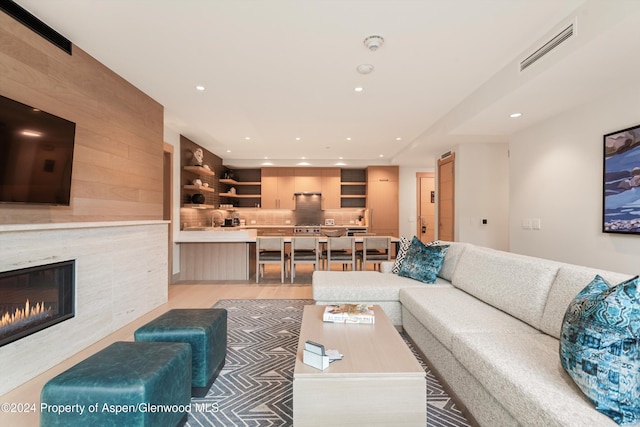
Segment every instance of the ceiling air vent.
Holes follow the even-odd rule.
[[[520,62],[520,72],[525,70],[561,44],[575,35],[575,22],[572,22],[555,36],[529,56]]]

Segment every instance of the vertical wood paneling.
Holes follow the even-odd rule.
[[[248,255],[247,246],[250,244],[242,242],[243,243],[182,243],[180,252],[181,280],[248,280],[249,276]]]
[[[72,181],[71,207],[61,207],[0,204],[0,223],[9,224],[119,220],[162,220],[163,134],[163,107],[152,99],[77,47],[73,45],[73,55],[68,55],[4,13],[0,15],[0,95],[38,108],[76,123],[76,133]]]

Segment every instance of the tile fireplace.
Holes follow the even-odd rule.
[[[7,344],[73,317],[74,317],[74,282],[75,260],[4,272],[0,272],[0,346]]]

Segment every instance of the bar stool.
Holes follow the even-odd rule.
[[[288,255],[285,253],[284,238],[280,237],[256,237],[256,283],[259,283],[259,278],[264,276],[264,265],[269,264],[279,264],[281,271],[281,283],[284,283],[284,279],[287,273]]]
[[[387,237],[367,237],[369,236],[363,238],[363,249],[358,252],[361,264],[361,270],[367,270],[367,263],[369,262],[374,264],[374,270],[379,269],[380,265],[383,261],[389,261],[391,258],[391,250],[390,252],[391,240]]]
[[[343,265],[343,270],[350,262],[351,266],[351,270],[356,271],[356,262],[355,237],[327,237],[327,270],[331,270],[331,263],[336,261],[339,262]]]
[[[317,270],[320,261],[319,244],[319,239],[311,237],[292,237],[291,241],[290,268],[291,283],[293,283],[295,275],[295,264],[314,264],[314,270]]]

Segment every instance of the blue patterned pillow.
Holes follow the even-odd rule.
[[[563,322],[560,343],[560,358],[563,367],[591,402],[595,404],[598,411],[608,416],[621,425],[640,422],[640,295],[637,288],[640,283],[638,276],[612,287],[601,276],[596,276],[593,281],[578,294],[567,309]]]
[[[428,246],[422,243],[418,238],[414,236],[404,261],[401,266],[398,275],[404,277],[408,277],[426,283],[435,283],[437,275],[441,268],[446,254],[448,250],[449,246],[437,246],[439,245]]]
[[[410,240],[403,236],[400,236],[400,242],[398,252],[393,266],[391,272],[395,274],[398,274],[403,263],[406,257],[407,252],[411,244],[411,240]],[[431,242],[426,243],[425,246],[429,246],[436,245],[440,244],[440,241],[436,240]]]

